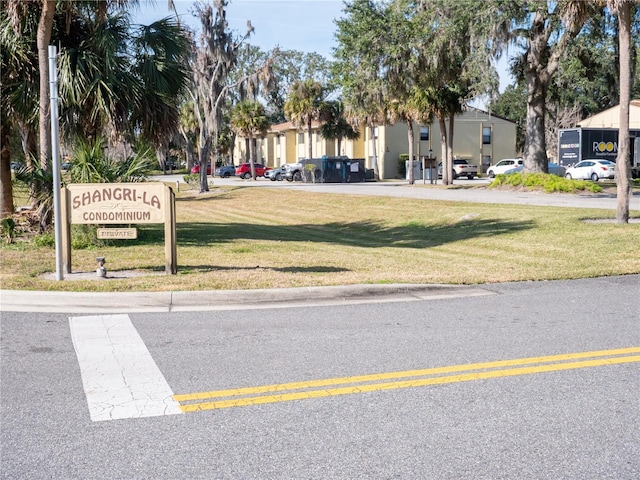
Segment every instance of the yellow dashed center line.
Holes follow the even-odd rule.
[[[253,387],[174,395],[173,399],[180,403],[180,409],[184,412],[263,404],[395,389],[408,388],[530,374],[630,363],[640,362],[640,355],[628,355],[640,353],[640,346],[622,349],[608,350],[526,358],[396,372],[287,383]],[[222,400],[210,401],[202,401],[218,398]]]

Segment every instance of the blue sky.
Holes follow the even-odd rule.
[[[282,49],[318,53],[329,59],[336,44],[334,35],[336,30],[335,19],[341,18],[344,5],[342,0],[230,0],[227,9],[227,19],[231,28],[241,33],[246,32],[247,20],[251,21],[255,31],[249,42],[267,51],[278,46]],[[156,0],[152,6],[148,0],[140,0],[140,9],[134,21],[147,24],[153,21],[174,14],[168,8],[168,0]],[[195,0],[174,0],[182,22],[197,28],[200,22],[192,15]],[[506,60],[502,59],[497,65],[501,78],[500,91],[503,91],[511,80],[506,71],[508,66]],[[478,101],[473,104],[483,109],[484,101]]]
[[[335,45],[334,33],[336,29],[334,20],[342,15],[343,4],[342,0],[230,0],[227,10],[227,19],[231,28],[241,33],[245,33],[247,21],[251,21],[255,31],[249,42],[267,51],[278,46],[283,49],[318,53],[330,59],[332,49]],[[145,0],[141,0],[138,14],[134,21],[141,23],[148,23],[173,14],[168,8],[168,0],[156,0],[154,6]],[[192,15],[194,0],[176,0],[175,4],[182,21],[196,27],[200,24]]]

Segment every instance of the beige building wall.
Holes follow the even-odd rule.
[[[619,118],[620,110],[618,105],[581,121],[577,126],[581,127],[598,128],[619,128],[620,123]],[[629,115],[629,128],[633,130],[636,129],[640,129],[640,99],[635,99],[630,102]]]
[[[454,134],[454,156],[467,159],[478,166],[481,173],[491,165],[503,158],[512,158],[516,156],[515,144],[516,132],[516,123],[470,107],[468,110],[455,117]],[[290,122],[272,126],[266,138],[259,141],[258,161],[264,158],[269,166],[276,167],[286,163],[294,163],[308,156],[308,134],[306,129],[299,129]],[[380,180],[399,178],[398,161],[402,154],[408,154],[408,130],[406,124],[399,123],[389,126],[379,126],[374,129],[376,136],[375,142]],[[351,158],[364,158],[366,167],[373,170],[373,154],[370,128],[363,128],[359,140],[343,140],[341,148],[343,152],[337,152],[337,141],[327,140],[318,135],[318,124],[314,124],[311,141],[313,146],[313,157],[345,155]],[[428,140],[419,141],[421,127],[417,124],[413,124],[415,145],[414,156],[428,157],[430,149],[439,163],[442,159],[439,122],[437,120],[423,127],[428,127]],[[244,153],[245,143],[243,138],[236,137],[236,151],[240,154]],[[483,132],[485,128],[490,135],[489,143],[483,143]]]
[[[515,123],[476,109],[471,109],[455,117],[454,132],[454,157],[464,158],[479,166],[479,172],[485,172],[489,165],[503,158],[513,158],[516,154],[516,127]],[[378,164],[381,179],[388,179],[399,178],[398,167],[398,161],[401,154],[407,155],[409,151],[408,144],[408,130],[406,124],[398,123],[393,125],[378,127],[377,132],[376,148],[378,155]],[[414,147],[414,156],[428,157],[430,149],[433,156],[438,162],[442,161],[442,152],[439,121],[435,120],[432,124],[422,126],[428,128],[428,140],[420,140],[421,127],[417,124],[413,124],[415,146]],[[372,161],[372,148],[368,128],[364,146],[367,168],[373,168]],[[483,131],[485,127],[490,133],[490,140],[488,144],[483,144]]]

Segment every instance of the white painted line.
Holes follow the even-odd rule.
[[[177,402],[172,399],[173,393],[135,328],[126,314],[74,317],[69,318],[72,339],[79,363],[84,388],[90,413],[91,420],[97,421],[178,414],[182,413]]]

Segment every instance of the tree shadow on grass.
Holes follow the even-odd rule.
[[[240,240],[255,240],[289,242],[307,242],[330,243],[346,246],[355,246],[363,248],[395,247],[402,248],[428,248],[472,238],[491,237],[527,230],[536,227],[533,221],[505,221],[497,219],[472,219],[444,225],[424,225],[416,223],[390,227],[374,222],[334,222],[322,224],[276,225],[265,225],[246,223],[179,223],[177,229],[178,246],[207,246],[224,243],[230,243]]]
[[[277,267],[256,265],[255,267],[230,266],[200,265],[186,265],[184,266],[179,266],[179,272],[182,274],[201,273],[205,273],[214,271],[218,272],[223,271],[237,271],[270,270],[275,272],[290,273],[338,273],[352,271],[346,268],[320,265],[301,267]],[[149,266],[148,270],[153,270],[156,268]]]

